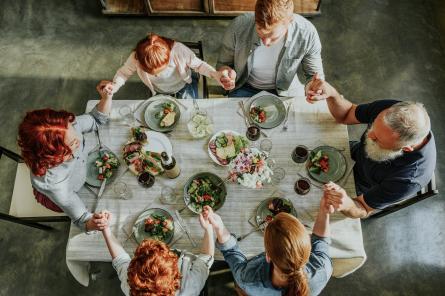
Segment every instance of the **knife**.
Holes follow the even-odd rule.
[[[97,201],[95,205],[95,207],[94,207],[92,212],[94,213],[96,210],[101,197],[104,191],[106,183],[107,183],[107,178],[106,178],[102,181],[101,186],[97,195]]]
[[[175,214],[178,220],[178,224],[180,227],[186,234],[193,247],[195,247],[197,246],[196,243],[191,236],[184,221],[181,216],[177,209],[176,211],[175,209]]]

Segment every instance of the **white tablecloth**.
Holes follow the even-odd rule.
[[[266,132],[274,144],[270,155],[286,172],[285,178],[278,186],[279,191],[293,202],[300,220],[311,227],[318,212],[319,202],[322,194],[321,190],[313,186],[310,192],[304,196],[297,195],[293,190],[293,186],[298,177],[297,173],[306,174],[303,164],[296,164],[291,159],[291,152],[296,145],[301,144],[311,148],[321,145],[329,145],[340,149],[345,148],[343,153],[348,160],[348,172],[352,164],[349,151],[347,127],[335,122],[329,113],[325,102],[313,105],[308,104],[303,97],[296,97],[285,102],[294,101],[289,117],[289,127],[287,132],[283,132],[280,126]],[[178,179],[170,180],[165,177],[157,177],[154,187],[148,189],[142,188],[137,182],[136,177],[128,172],[121,178],[131,189],[132,197],[128,200],[119,199],[114,193],[111,185],[106,188],[103,196],[98,205],[97,210],[106,209],[112,212],[113,216],[111,229],[116,236],[122,243],[131,256],[137,245],[133,239],[125,241],[137,216],[145,207],[160,207],[172,211],[183,208],[184,202],[179,198],[177,205],[163,205],[159,201],[162,186],[172,186],[180,193],[186,180],[196,173],[206,171],[212,172],[224,179],[227,175],[227,168],[215,165],[207,154],[207,139],[198,140],[192,139],[188,132],[186,124],[189,119],[192,108],[192,100],[180,100],[189,107],[187,111],[181,107],[181,117],[179,123],[169,138],[173,146],[173,153],[182,171]],[[354,271],[362,265],[366,259],[363,243],[360,220],[347,218],[339,213],[331,216],[332,238],[331,255],[333,259],[335,277],[342,277]],[[236,184],[226,184],[228,193],[224,206],[218,211],[229,230],[239,235],[249,232],[252,228],[248,221],[252,217],[259,202],[269,197],[278,188],[268,185],[261,189],[248,189]],[[88,261],[112,261],[100,232],[88,236],[72,225],[70,231],[66,254],[67,265],[75,278],[83,285],[88,286]],[[238,107],[237,99],[225,99],[198,100],[201,109],[205,109],[213,120],[215,132],[227,129],[237,131],[244,134],[246,130],[243,119],[237,114]],[[119,119],[118,107],[127,104],[136,108],[142,101],[113,101],[113,108],[110,124],[101,130],[102,141],[121,158],[121,150],[123,145],[130,137],[129,127],[124,125]],[[199,245],[194,249],[185,235],[177,241],[174,247],[198,253],[203,233],[196,215],[186,209],[182,215],[191,232],[194,239]],[[239,243],[248,258],[264,251],[263,236],[258,231]],[[97,198],[89,191],[83,188],[79,193],[88,208],[92,208]],[[355,196],[353,174],[346,179],[339,181],[351,196]],[[98,101],[89,101],[86,110],[91,110]],[[86,139],[94,144],[95,137],[92,133]],[[220,253],[216,250],[215,259],[223,259]],[[141,119],[142,106],[136,113]],[[119,170],[125,170],[125,163]]]

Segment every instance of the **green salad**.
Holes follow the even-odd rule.
[[[201,212],[204,206],[208,205],[213,208],[217,205],[220,201],[221,188],[217,186],[208,178],[197,178],[192,181],[187,191],[190,199],[190,204],[197,212]]]
[[[172,219],[161,214],[151,214],[144,222],[144,227],[145,231],[149,234],[151,238],[162,241],[166,241],[173,233],[174,229],[174,225]]]

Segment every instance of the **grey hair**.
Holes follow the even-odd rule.
[[[384,116],[384,122],[394,131],[399,134],[399,145],[406,146],[418,144],[429,134],[431,127],[430,118],[423,104],[416,102],[408,101],[404,101],[395,104],[388,109]]]

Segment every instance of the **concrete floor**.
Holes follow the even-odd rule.
[[[78,113],[83,112],[87,100],[96,98],[95,85],[101,79],[110,78],[138,40],[146,33],[152,31],[181,40],[203,40],[205,57],[211,64],[215,64],[220,40],[228,19],[121,18],[101,16],[99,1],[64,1],[2,0],[0,5],[0,145],[16,150],[17,127],[25,111],[46,106],[58,109],[63,108]],[[445,167],[441,162],[445,144],[445,132],[443,104],[445,89],[445,5],[439,0],[380,0],[364,1],[344,0],[340,1],[324,0],[322,7],[323,15],[312,20],[319,32],[323,47],[324,65],[327,79],[348,98],[357,103],[382,98],[412,99],[422,102],[427,106],[431,117],[438,147],[437,179],[439,187],[443,184]],[[368,261],[360,270],[343,279],[332,279],[322,295],[445,295],[445,253],[444,249],[445,201],[441,194],[383,219],[362,222]],[[95,264],[102,272],[100,278],[85,289],[69,274],[65,262],[65,249],[69,223],[57,223],[57,233],[48,233],[0,221],[0,295],[121,295],[119,284],[109,263]],[[0,210],[7,212],[15,173],[14,163],[3,159],[0,168]],[[141,99],[146,97],[146,88],[134,78],[116,95],[115,99]],[[230,275],[226,273],[210,277],[210,295],[231,295]],[[351,137],[358,138],[360,129],[352,128]]]

